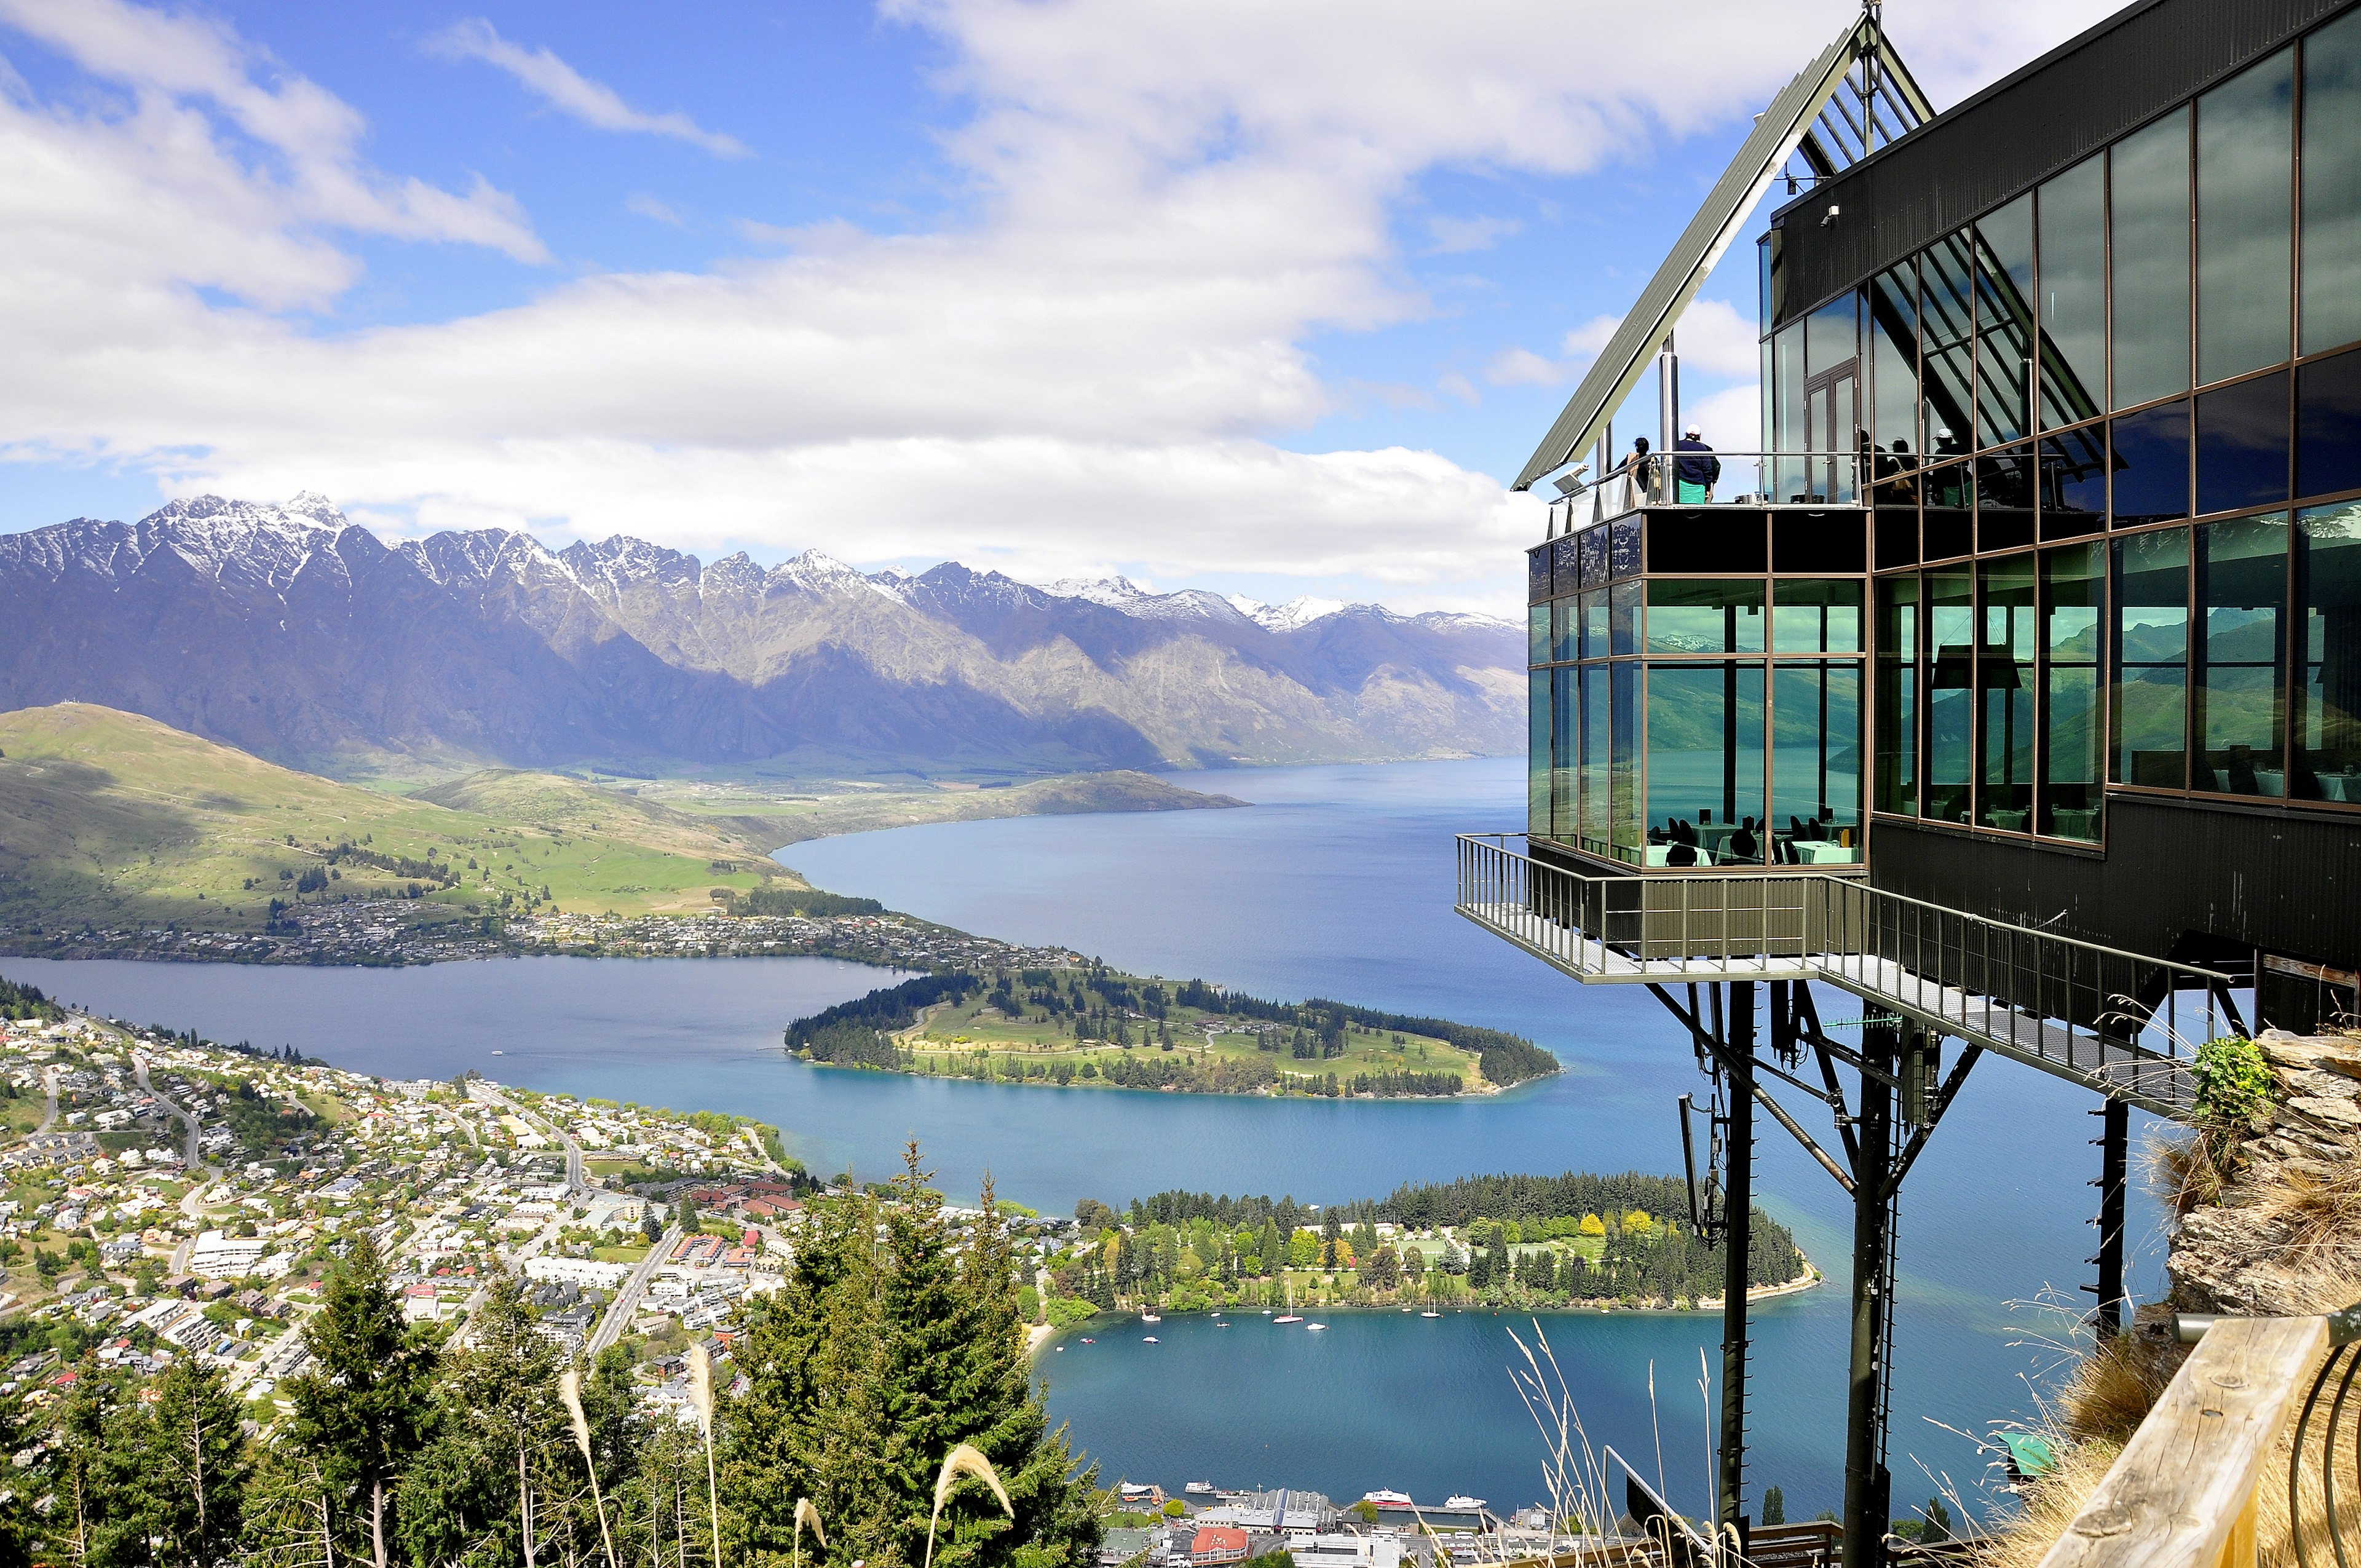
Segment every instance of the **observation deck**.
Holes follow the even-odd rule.
[[[1757,981],[1819,981],[1835,985],[1889,1013],[2173,1120],[2192,1118],[2194,1084],[2190,1072],[2197,1046],[2223,1032],[2229,1017],[2221,1002],[2233,977],[2210,970],[2015,926],[1889,893],[1855,877],[1803,870],[1742,873],[1592,875],[1568,870],[1510,847],[1520,834],[1458,835],[1456,913],[1581,982],[1663,986]]]

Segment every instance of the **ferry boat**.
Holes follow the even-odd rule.
[[[1487,1506],[1487,1499],[1462,1495],[1454,1495],[1447,1497],[1444,1506],[1447,1510],[1470,1511],[1479,1510]]]
[[[1151,1336],[1144,1336],[1143,1343],[1152,1344],[1160,1343],[1157,1336],[1149,1335]]]
[[[1366,1493],[1361,1500],[1370,1504],[1380,1509],[1411,1509],[1414,1506],[1407,1494],[1387,1489],[1379,1489]]]
[[[1317,1322],[1311,1322],[1306,1325],[1308,1332],[1325,1331],[1327,1324]]]
[[[1190,1495],[1214,1495],[1215,1487],[1208,1481],[1191,1481],[1184,1484],[1184,1493]]]

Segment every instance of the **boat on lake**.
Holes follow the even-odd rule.
[[[1160,1343],[1157,1336],[1149,1335],[1151,1336],[1144,1336],[1143,1343],[1152,1344]]]
[[[1361,1500],[1381,1509],[1411,1509],[1414,1506],[1408,1494],[1388,1489],[1378,1489],[1366,1493]]]
[[[1473,1511],[1479,1510],[1487,1506],[1487,1499],[1463,1495],[1454,1495],[1447,1497],[1444,1506],[1446,1510]]]
[[[1422,1311],[1420,1315],[1423,1318],[1432,1319],[1439,1318],[1442,1314],[1432,1310]]]
[[[1325,1331],[1327,1324],[1318,1322],[1312,1322],[1307,1324],[1307,1332]]]
[[[1214,1495],[1215,1487],[1208,1481],[1191,1481],[1184,1484],[1184,1493],[1191,1495]]]
[[[1274,1323],[1280,1324],[1290,1324],[1303,1321],[1301,1316],[1290,1312],[1278,1316],[1273,1319]]]
[[[1146,1323],[1158,1323],[1161,1321],[1160,1316],[1151,1311],[1142,1311],[1141,1316],[1141,1321]]]

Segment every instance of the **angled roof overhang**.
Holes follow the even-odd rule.
[[[1933,116],[1934,111],[1883,34],[1875,1],[1776,95],[1598,358],[1513,486],[1519,492],[1562,466],[1598,438],[1762,198],[1800,150],[1815,176],[1832,175]],[[1838,96],[1850,82],[1853,101],[1849,104]],[[1880,125],[1880,107],[1896,123]]]

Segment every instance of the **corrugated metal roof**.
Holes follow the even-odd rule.
[[[1663,340],[1835,92],[1863,48],[1866,24],[1856,20],[1778,93],[1598,358],[1515,483],[1518,491],[1561,466],[1595,440],[1605,422],[1638,380]]]

